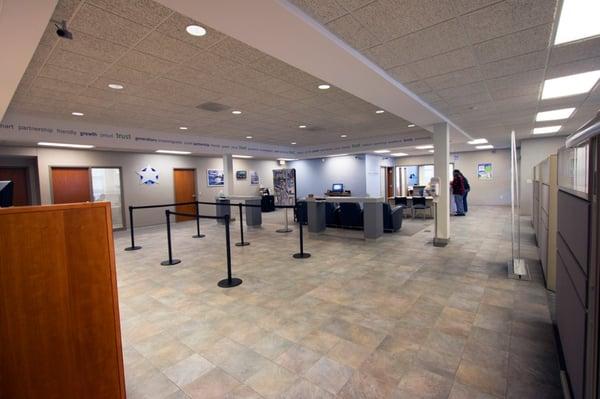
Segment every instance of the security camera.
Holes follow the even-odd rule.
[[[73,37],[72,33],[67,29],[66,21],[62,21],[60,24],[56,23],[55,22],[56,29],[56,33],[59,37],[67,39],[72,39]]]

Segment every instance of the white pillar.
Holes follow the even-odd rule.
[[[433,139],[433,143],[435,148],[434,157],[434,172],[436,176],[440,178],[440,189],[437,208],[436,229],[438,238],[434,244],[443,246],[446,245],[450,238],[450,205],[449,182],[449,127],[447,123],[434,124]]]
[[[232,154],[224,154],[223,157],[224,186],[223,194],[228,197],[234,195],[234,178],[233,161]]]

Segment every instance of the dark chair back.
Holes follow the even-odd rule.
[[[395,202],[395,205],[399,205],[408,206],[408,202],[407,197],[401,196],[403,197],[396,197],[394,198]]]
[[[425,207],[426,205],[426,198],[424,197],[415,196],[417,197],[412,197],[412,203],[413,207],[418,206],[420,206]]]
[[[339,206],[335,203],[328,202],[325,204],[326,208],[326,226],[332,227],[336,227],[340,225],[339,215],[340,211],[339,210]]]
[[[342,227],[353,228],[363,228],[363,211],[358,203],[340,203],[340,223]]]

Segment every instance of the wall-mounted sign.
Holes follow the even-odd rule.
[[[224,174],[223,170],[213,169],[208,169],[207,171],[208,185],[209,187],[216,186],[224,186]]]
[[[257,171],[250,171],[250,181],[252,185],[258,185],[259,183],[259,177]]]
[[[159,175],[159,171],[149,165],[136,172],[140,179],[140,184],[153,185],[158,183]]]
[[[236,179],[239,180],[245,180],[247,177],[247,171],[245,170],[238,170],[240,171],[236,171]]]
[[[492,163],[479,163],[478,166],[477,174],[479,179],[484,180],[491,180],[492,178]]]

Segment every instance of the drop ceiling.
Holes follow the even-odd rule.
[[[570,134],[593,116],[600,107],[600,87],[596,86],[590,94],[539,101],[542,83],[546,79],[600,69],[600,37],[553,46],[553,37],[559,13],[556,0],[339,0],[290,0],[299,8],[378,65],[436,109],[474,137],[485,137],[497,145],[509,145],[509,131],[515,128],[518,138],[531,138],[533,126],[555,125],[556,122],[535,123],[536,112],[576,106],[576,112],[567,121],[559,121],[564,126],[556,135]]]
[[[325,90],[318,89],[321,80],[204,25],[201,21],[194,21],[153,1],[110,0],[60,0],[51,19],[57,21],[67,20],[74,40],[58,39],[52,21],[48,26],[11,102],[9,112],[127,127],[146,128],[159,131],[181,133],[180,126],[188,127],[185,134],[240,140],[252,135],[254,141],[283,145],[296,142],[300,147],[341,141],[340,134],[346,134],[349,140],[423,132],[419,127],[407,128],[410,122],[389,113],[376,114],[377,107],[335,87]],[[186,33],[185,28],[192,23],[207,27],[207,35],[197,38]],[[219,112],[206,111],[197,107],[207,101],[226,105],[229,109]],[[108,89],[108,83],[124,84],[124,90]],[[71,112],[83,112],[83,117],[72,116]],[[233,115],[230,110],[241,110],[242,115]],[[298,125],[306,125],[307,129],[299,129]]]

